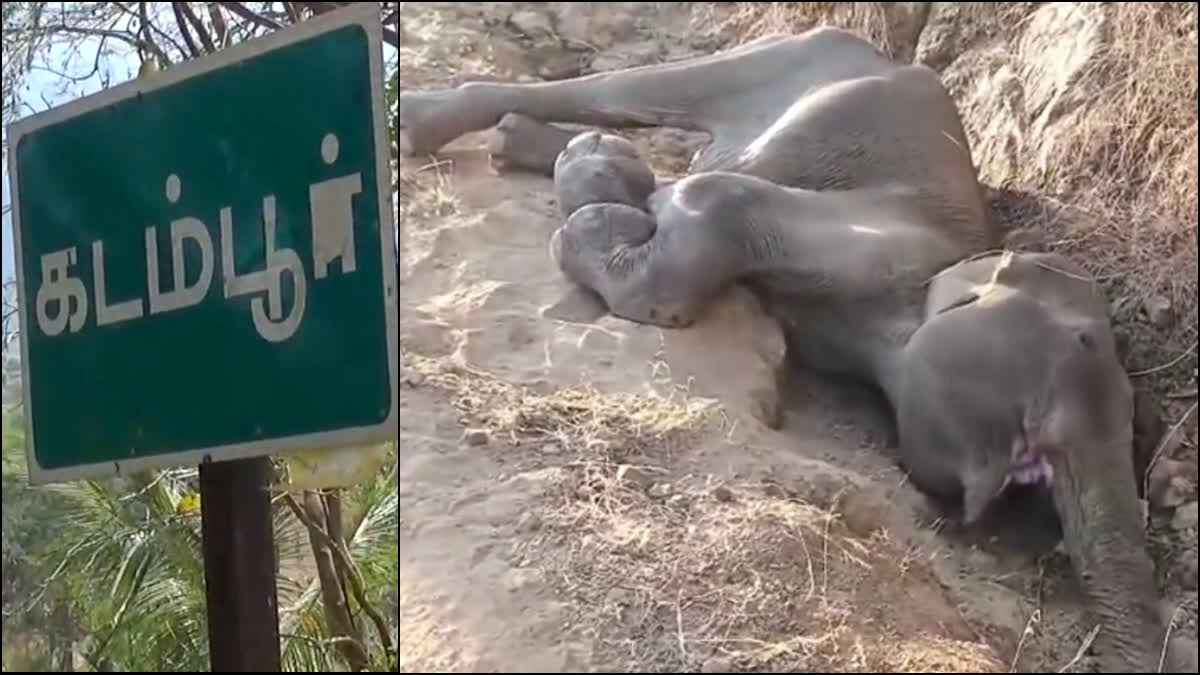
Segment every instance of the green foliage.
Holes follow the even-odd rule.
[[[24,428],[20,415],[6,412],[3,420],[4,670],[57,671],[65,659],[76,659],[89,670],[196,672],[208,669],[207,637],[200,515],[194,508],[197,476],[194,469],[155,472],[109,481],[82,481],[36,488],[29,487],[25,473]],[[329,633],[307,533],[285,507],[275,511],[276,551],[280,572],[277,581],[284,670],[298,672],[328,672],[346,669]],[[397,510],[398,504],[397,462],[394,449],[376,477],[342,493],[347,545],[370,602],[391,622],[393,646],[398,612]],[[382,670],[395,653],[386,654],[365,615],[352,603],[372,658]]]

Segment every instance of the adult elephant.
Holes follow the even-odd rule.
[[[593,299],[596,311],[664,327],[687,327],[731,283],[750,288],[784,329],[789,357],[807,368],[862,378],[882,389],[897,415],[902,460],[919,487],[932,493],[960,497],[971,522],[1009,482],[1039,485],[1050,492],[1063,526],[1065,545],[1103,626],[1097,642],[1103,667],[1110,672],[1158,671],[1167,628],[1159,608],[1130,462],[1132,402],[1100,291],[1078,267],[1057,255],[988,253],[1000,246],[1000,234],[987,219],[968,143],[956,107],[933,70],[892,62],[866,41],[840,29],[822,28],[794,36],[772,36],[712,56],[540,84],[468,83],[454,90],[400,94],[400,148],[409,154],[432,152],[463,133],[499,125],[503,153],[511,164],[553,175],[566,222],[552,238],[551,251],[562,271]],[[693,174],[661,187],[626,140],[593,131],[577,136],[550,124],[564,122],[612,127],[667,126],[708,131],[713,141],[696,156]],[[1182,644],[1166,655],[1167,670],[1195,670],[1195,649]]]

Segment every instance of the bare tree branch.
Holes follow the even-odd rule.
[[[283,28],[282,24],[264,16],[255,13],[251,11],[238,2],[221,2],[220,4],[233,13],[241,17],[257,24],[261,26],[276,30]]]
[[[191,8],[190,3],[184,2],[176,3],[195,29],[200,40],[204,47],[206,53],[213,53],[216,51],[206,28]]]
[[[291,2],[284,2],[283,4],[286,12],[292,24],[298,24],[301,20],[299,13],[295,6],[295,3]]]
[[[183,15],[180,9],[180,2],[172,2],[171,7],[184,40],[192,57],[198,57],[201,53],[192,38]]]
[[[349,605],[341,591],[341,569],[336,560],[342,553],[317,521],[321,516],[321,503],[313,491],[306,490],[303,494],[303,506],[290,494],[284,494],[284,502],[308,530],[310,541],[317,567],[326,618],[330,628],[349,640],[338,645],[340,651],[354,671],[364,670],[369,660],[369,656],[363,643],[361,633],[356,629],[350,616]]]
[[[228,29],[226,24],[219,4],[215,2],[208,2],[207,7],[211,21],[213,25],[215,42],[222,48],[228,46]]]
[[[94,59],[93,68],[87,75],[81,76],[73,76],[64,72],[60,72],[50,68],[42,66],[30,66],[28,70],[41,70],[71,81],[73,83],[77,83],[89,79],[94,76],[99,72],[99,65],[100,57],[103,52],[108,36],[104,36],[96,50]]]
[[[180,54],[185,54],[186,50],[174,37],[168,34],[151,21],[150,28],[157,34],[159,38],[169,43],[174,50]],[[129,16],[134,17],[138,16],[136,12],[124,3],[117,2],[113,2],[112,5],[120,9]]]
[[[138,49],[149,52],[153,52],[153,48],[148,45],[144,40],[130,33],[104,29],[92,28],[80,26],[69,26],[64,23],[49,27],[49,31],[71,34],[107,37],[122,41]]]
[[[163,67],[170,65],[171,61],[167,55],[158,45],[154,40],[151,34],[151,23],[149,19],[145,2],[139,2],[139,19],[140,23],[138,31],[138,38],[143,41],[147,48],[154,56],[158,58],[160,65]]]

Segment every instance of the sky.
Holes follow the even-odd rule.
[[[34,70],[26,76],[20,92],[20,100],[23,104],[22,116],[48,109],[47,101],[52,107],[101,90],[102,76],[107,76],[111,85],[121,84],[138,72],[139,63],[137,53],[130,51],[101,61],[101,70],[94,75],[64,89],[65,79],[41,70]],[[65,73],[82,74],[91,71],[90,62],[86,68],[82,63],[97,52],[98,40],[83,41],[78,55],[72,55],[65,46],[56,46],[49,49],[46,57],[47,63],[59,65],[66,60]],[[12,222],[10,214],[5,214],[2,235],[4,239],[4,262],[1,275],[7,282],[16,272],[13,266],[12,233]],[[4,205],[8,204],[8,162],[4,161]],[[6,128],[5,139],[9,135]]]
[[[27,75],[21,87],[20,98],[23,106],[20,112],[22,116],[45,110],[98,91],[102,88],[103,77],[107,77],[111,87],[131,79],[136,74],[140,64],[136,53],[131,49],[101,60],[99,71],[90,77],[63,88],[64,79],[58,75],[35,69]],[[45,62],[59,66],[66,63],[63,72],[73,75],[82,75],[91,71],[92,60],[100,40],[91,39],[83,41],[77,54],[72,54],[64,45],[56,45],[46,52]],[[2,227],[2,270],[0,276],[6,281],[15,275],[10,213],[4,213]],[[10,204],[10,183],[7,160],[3,164],[2,198],[5,206]],[[7,139],[7,128],[3,134]],[[115,49],[111,43],[107,47]]]

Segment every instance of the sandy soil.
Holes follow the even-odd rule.
[[[1003,527],[1014,516],[970,535],[908,485],[888,455],[888,422],[879,401],[852,387],[793,373],[782,396],[783,425],[768,429],[776,357],[770,332],[740,297],[731,297],[703,323],[687,331],[666,331],[608,318],[587,325],[554,319],[552,308],[568,289],[547,254],[547,239],[559,223],[548,179],[498,171],[488,158],[486,136],[479,134],[456,141],[437,161],[403,160],[401,170],[401,345],[403,356],[400,474],[400,664],[404,672],[805,671],[929,671],[1088,670],[1087,626],[1064,560],[1043,537]],[[496,3],[403,3],[401,81],[405,88],[443,87],[469,77],[538,78],[550,68],[605,68],[702,52],[693,11],[637,2],[629,20],[607,23],[606,48],[579,50],[565,37],[557,50],[532,50],[531,26],[562,32],[562,16]],[[662,172],[680,171],[695,140],[665,131],[635,135]]]

